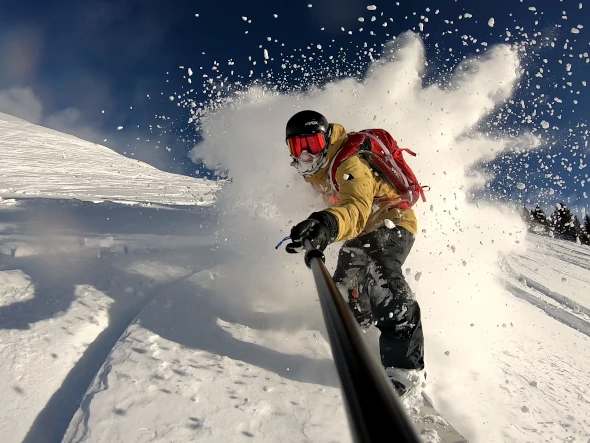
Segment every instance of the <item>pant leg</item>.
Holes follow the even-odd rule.
[[[365,291],[358,291],[358,284],[361,277],[365,273],[368,263],[368,257],[357,239],[352,239],[345,242],[339,252],[337,265],[333,277],[334,280],[343,297],[347,298],[348,305],[359,324],[365,328],[367,328],[371,325],[372,321],[371,307],[368,295]],[[356,290],[356,297],[353,295]]]
[[[424,343],[421,319],[420,307],[403,275],[402,267],[414,243],[414,236],[408,231],[402,228],[391,229],[381,228],[362,237],[369,260],[362,282],[367,286],[364,290],[368,293],[371,306],[372,315],[377,327],[381,332],[379,341],[382,364],[386,367],[393,367],[409,369],[424,369]]]

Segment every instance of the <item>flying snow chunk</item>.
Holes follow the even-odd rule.
[[[358,21],[360,22],[364,22],[364,17],[358,17]]]
[[[531,7],[527,8],[531,11],[535,12],[536,11],[536,7],[532,6],[534,7]]]
[[[322,48],[321,44],[319,44],[316,46],[318,47],[316,48],[321,50]]]
[[[117,130],[119,130],[119,131],[123,129],[123,126],[119,126],[118,125]]]
[[[266,49],[264,49],[264,57],[267,61],[269,58],[268,50]]]
[[[472,14],[468,13],[465,13],[464,16],[466,18],[471,18],[473,17]]]
[[[396,225],[395,224],[392,220],[388,219],[385,219],[384,222],[385,226],[389,229],[394,229]]]
[[[373,11],[377,9],[378,8],[374,5],[368,5],[367,8],[367,10]]]
[[[517,188],[520,190],[522,190],[526,188],[526,185],[523,183],[519,182],[518,184],[517,182]]]
[[[242,20],[245,21],[249,20],[248,19],[246,16],[242,16]]]
[[[580,32],[579,29],[575,28],[572,28],[571,31],[571,33],[576,34],[578,34]]]
[[[174,96],[170,95],[172,96],[169,96],[170,101],[174,101]]]
[[[278,15],[277,14],[273,14],[273,15],[274,18],[278,18]]]
[[[191,68],[189,66],[188,71],[188,75],[191,76],[193,75],[193,72]]]
[[[493,17],[489,19],[488,24],[489,27],[494,27],[495,21],[495,20]]]
[[[550,124],[546,121],[543,120],[541,123],[541,125],[544,129],[548,129],[550,126]]]

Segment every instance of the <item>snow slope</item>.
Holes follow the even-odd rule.
[[[0,146],[3,171],[0,207],[0,379],[0,441],[128,442],[133,441],[348,441],[350,437],[311,275],[300,258],[273,249],[290,225],[319,204],[296,180],[278,149],[272,156],[254,155],[248,168],[240,168],[213,208],[214,183],[164,173],[74,138],[0,115]],[[419,207],[423,228],[405,268],[423,309],[429,385],[427,391],[442,414],[471,442],[585,441],[590,438],[590,339],[584,330],[590,272],[587,267],[588,248],[541,237],[525,236],[515,218],[494,207],[475,207],[461,191],[471,183],[459,174],[432,174],[431,204]],[[442,117],[457,126],[435,145],[441,151],[467,149],[471,156],[448,156],[454,162],[475,160],[498,144],[481,140],[453,141],[494,104],[488,96],[497,97],[494,63],[513,81],[510,53],[499,51],[475,82],[485,93],[475,91],[468,77],[457,91],[420,91],[422,103],[433,98],[451,114]],[[251,119],[279,119],[292,110],[297,97],[262,107],[253,99],[254,106],[223,115],[236,122],[225,131],[211,131],[265,150]],[[464,111],[445,102],[461,102],[467,92],[478,95],[467,123],[461,120]],[[204,147],[242,165],[245,159],[222,150],[222,140],[211,138]],[[422,118],[408,104],[404,137],[411,138],[413,120]],[[431,114],[417,138],[436,132],[438,114]],[[334,269],[337,246],[327,250],[327,264]],[[441,163],[448,171],[461,171],[466,163]],[[404,54],[415,64],[412,45]],[[374,331],[367,334],[367,342],[375,343]],[[224,125],[226,121],[212,119],[211,125]],[[416,101],[412,95],[395,100]]]
[[[165,173],[116,154],[108,149],[0,113],[0,163],[2,167],[0,210],[0,354],[2,392],[0,422],[0,441],[21,441],[35,422],[27,441],[43,441],[36,432],[40,432],[50,441],[60,440],[84,392],[119,337],[133,318],[153,296],[153,290],[211,264],[211,257],[199,253],[212,241],[204,220],[204,212],[194,212],[195,205],[210,203],[218,186],[213,183]],[[167,203],[187,207],[185,211],[176,211],[177,206],[160,206]]]
[[[0,113],[0,134],[2,138],[2,154],[0,158],[0,170],[4,171],[0,178],[0,192],[5,195],[48,197],[63,197],[83,199],[140,202],[192,205],[211,203],[213,188],[203,180],[162,172],[142,162],[125,158],[106,147],[70,136],[65,136],[56,131],[29,123],[20,119]],[[137,194],[136,189],[142,189],[141,193]]]
[[[39,441],[39,435],[50,435],[55,422],[68,426],[60,411],[68,406],[73,417],[64,441],[247,441],[348,441],[349,437],[336,378],[319,322],[312,326],[317,303],[311,295],[299,313],[266,303],[265,309],[236,305],[236,293],[216,293],[211,288],[219,279],[233,287],[231,276],[223,273],[223,258],[212,250],[213,239],[200,230],[194,235],[95,233],[76,232],[58,237],[51,247],[30,233],[3,235],[2,277],[2,392],[2,436],[14,436],[11,441]],[[497,325],[501,339],[490,349],[495,365],[485,374],[475,374],[467,367],[454,367],[458,383],[442,380],[428,388],[440,408],[452,412],[448,419],[473,441],[548,441],[550,436],[564,442],[569,437],[588,438],[588,337],[547,316],[543,311],[505,293],[501,299],[513,313],[510,323]],[[38,215],[49,208],[25,200],[3,204],[2,219],[17,210]],[[84,216],[94,205],[58,201],[60,212],[72,205],[68,212],[83,225]],[[558,261],[556,254],[536,262],[542,274]],[[555,240],[532,237],[529,245],[554,246]],[[578,257],[576,244],[556,242],[573,257]],[[170,219],[165,223],[180,228],[188,219]],[[469,350],[452,349],[446,358],[452,367],[455,354]],[[590,273],[579,269],[578,278],[590,283]],[[103,215],[112,215],[113,208],[98,204]],[[26,232],[27,221],[19,219],[15,225]],[[65,261],[69,271],[55,265],[56,258]],[[24,250],[9,257],[14,244]],[[474,323],[471,334],[477,335],[482,325]],[[430,350],[437,338],[429,336]],[[86,384],[75,382],[80,373]],[[132,221],[140,223],[144,217],[137,215]],[[493,429],[485,421],[505,428]],[[55,440],[64,429],[55,429]],[[49,267],[43,276],[37,270]],[[488,431],[490,439],[478,433]]]
[[[72,200],[3,200],[0,218],[3,225],[0,250],[0,277],[2,281],[2,297],[0,305],[0,358],[2,391],[0,427],[0,441],[60,441],[87,388],[120,336],[139,311],[164,288],[170,284],[214,263],[215,258],[208,254],[211,242],[210,233],[201,215],[181,211],[76,202]]]

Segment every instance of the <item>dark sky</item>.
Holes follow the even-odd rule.
[[[313,0],[282,2],[260,1],[149,1],[0,0],[0,110],[100,143],[169,171],[192,174],[197,170],[185,156],[199,136],[188,122],[189,111],[168,98],[192,89],[191,98],[203,102],[211,99],[211,91],[203,87],[203,75],[222,75],[227,83],[259,81],[267,82],[269,71],[275,84],[284,71],[279,67],[286,58],[315,53],[314,60],[306,64],[307,68],[322,66],[329,56],[349,55],[339,75],[361,73],[368,63],[368,58],[351,63],[353,56],[365,43],[378,54],[381,45],[407,29],[417,30],[421,21],[430,65],[426,82],[439,80],[464,56],[480,53],[494,43],[529,41],[527,56],[523,59],[529,71],[515,97],[538,110],[532,121],[537,128],[543,119],[553,126],[548,131],[562,154],[583,139],[590,109],[588,93],[581,81],[590,80],[589,47],[590,5],[580,8],[580,1],[534,1],[500,0],[491,2],[467,1],[401,1]],[[283,88],[311,81],[321,83],[335,76],[324,69],[307,78],[296,72],[279,81]],[[508,156],[488,167],[508,171],[513,160]],[[580,199],[579,178],[568,177],[565,170],[564,178]],[[532,124],[515,115],[509,123],[515,128]],[[556,39],[552,48],[542,38],[548,36]],[[192,84],[188,83],[187,67],[193,69]],[[496,182],[493,189],[503,193],[501,180]],[[271,58],[265,63],[263,48],[267,49]],[[367,5],[375,5],[377,10],[367,10]],[[543,76],[534,76],[543,67]],[[463,34],[478,40],[463,39]],[[493,28],[487,21],[494,17]]]

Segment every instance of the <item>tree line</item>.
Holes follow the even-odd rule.
[[[590,245],[590,215],[586,211],[583,222],[576,215],[572,214],[571,210],[563,203],[558,203],[553,213],[548,217],[542,209],[537,205],[535,208],[530,210],[525,206],[521,209],[521,216],[527,225],[529,231],[537,233],[551,236],[555,238],[571,241],[586,245]]]

